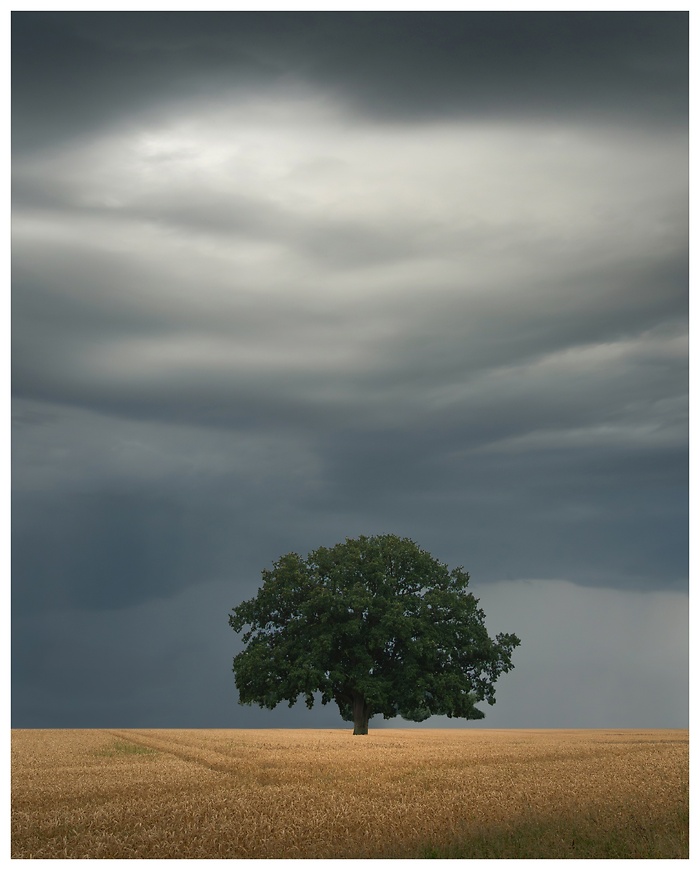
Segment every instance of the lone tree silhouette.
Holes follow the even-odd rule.
[[[272,709],[285,699],[291,708],[301,694],[310,709],[318,692],[324,705],[334,700],[344,720],[354,722],[354,735],[367,734],[369,718],[380,713],[386,719],[398,716],[420,722],[432,715],[481,720],[485,714],[475,706],[479,701],[495,704],[495,680],[513,668],[511,653],[521,642],[514,634],[497,634],[495,640],[489,638],[478,601],[467,589],[470,575],[460,567],[451,570],[409,539],[392,535],[352,538],[331,548],[320,547],[304,559],[294,552],[284,555],[263,573],[263,583],[256,596],[234,608],[228,621],[236,633],[248,626],[242,637],[246,648],[234,658],[233,669],[241,703]]]

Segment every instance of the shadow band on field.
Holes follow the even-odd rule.
[[[641,822],[621,828],[594,817],[587,818],[537,817],[514,826],[489,829],[465,834],[446,846],[423,845],[413,857],[431,859],[535,859],[689,859],[689,815],[686,807],[646,824]]]

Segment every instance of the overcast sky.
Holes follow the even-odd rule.
[[[335,707],[267,711],[239,706],[230,664],[241,642],[227,624],[230,608],[255,594],[262,570],[287,551],[302,553],[361,534],[394,533],[412,538],[442,561],[468,569],[490,633],[513,632],[523,639],[480,727],[688,727],[688,15],[627,13],[573,14],[13,13],[12,18],[12,374],[13,378],[12,625],[13,727],[345,727]]]

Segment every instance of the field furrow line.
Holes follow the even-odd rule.
[[[195,764],[217,773],[231,774],[235,772],[236,760],[231,754],[208,748],[205,752],[197,748],[197,743],[175,736],[164,738],[154,735],[147,730],[137,730],[133,729],[119,730],[110,729],[106,732],[119,739],[128,741],[134,744],[169,754],[183,761]],[[158,734],[162,734],[161,728]]]

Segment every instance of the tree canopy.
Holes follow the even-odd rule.
[[[263,582],[255,598],[237,605],[228,618],[232,628],[241,635],[246,648],[234,658],[233,669],[241,703],[272,709],[285,699],[291,707],[301,695],[310,709],[318,692],[324,705],[335,701],[344,720],[354,722],[354,734],[367,734],[369,717],[380,714],[387,719],[398,716],[420,722],[435,714],[474,720],[485,717],[477,702],[495,703],[495,680],[513,668],[511,653],[521,641],[513,634],[488,635],[478,600],[467,590],[470,575],[460,567],[451,570],[411,540],[393,535],[353,538],[330,548],[321,547],[304,558],[291,552],[262,572]]]

